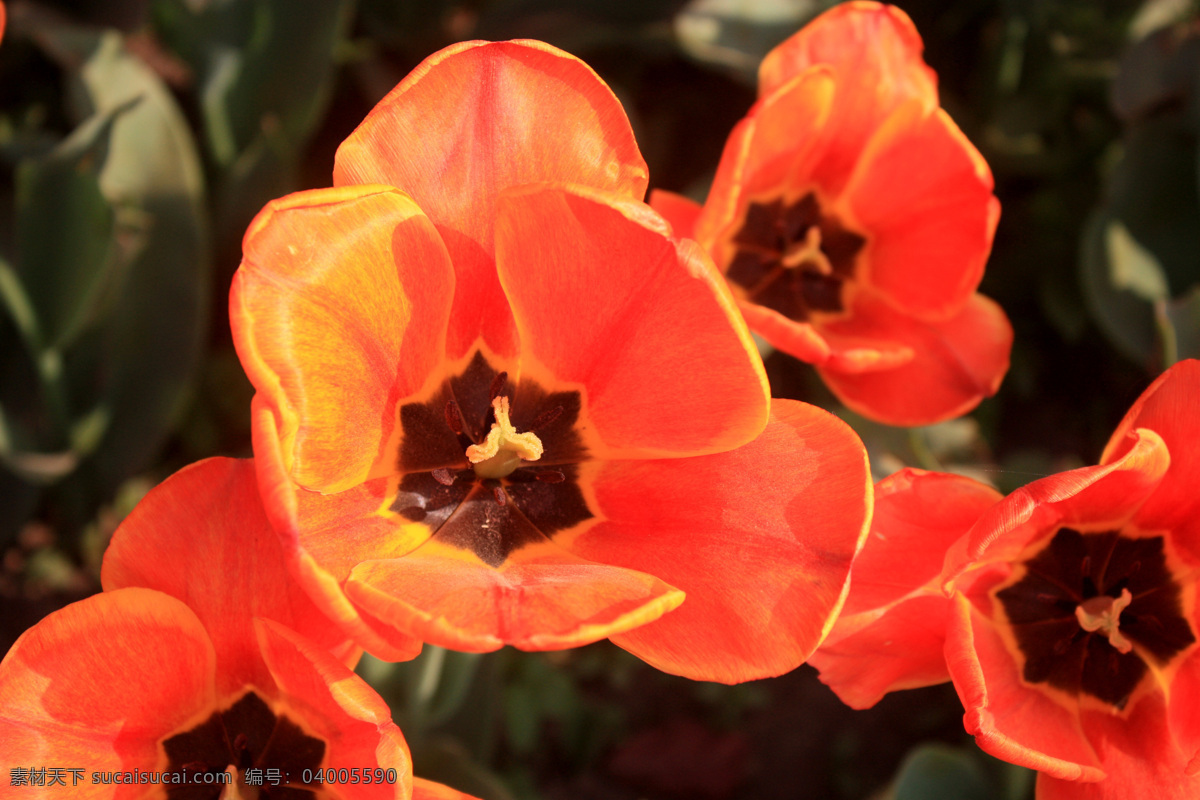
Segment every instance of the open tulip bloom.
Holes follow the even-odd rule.
[[[361,652],[316,608],[288,574],[281,547],[262,509],[251,462],[212,458],[184,469],[151,492],[116,532],[103,563],[104,592],[60,609],[23,634],[0,664],[0,765],[6,776],[5,795],[23,796],[21,771],[36,768],[53,777],[38,791],[90,798],[168,797],[198,800],[266,795],[300,800],[322,797],[436,800],[471,800],[466,795],[412,777],[408,748],[384,701],[348,668]]]
[[[976,293],[999,214],[991,173],[980,155],[939,105],[935,74],[923,63],[921,38],[902,10],[872,2],[849,2],[828,11],[771,52],[759,68],[759,100],[731,134],[703,209],[682,197],[656,191],[651,201],[683,235],[693,237],[708,250],[726,277],[751,328],[782,351],[815,365],[825,382],[847,406],[871,418],[893,425],[921,425],[960,416],[996,391],[1007,369],[1013,331],[998,305]]]
[[[334,188],[295,194],[270,204],[250,226],[230,301],[235,343],[257,392],[253,404],[254,443],[263,498],[296,573],[316,602],[371,652],[385,658],[411,658],[423,641],[462,650],[565,648],[607,637],[665,671],[729,683],[788,671],[803,661],[824,635],[844,595],[849,567],[870,519],[871,497],[865,452],[849,428],[826,412],[794,401],[770,401],[761,362],[724,282],[705,254],[643,203],[645,168],[622,110],[609,89],[579,60],[535,42],[457,44],[431,57],[380,103],[338,151]]]
[[[845,605],[848,612],[812,660],[843,699],[859,707],[871,705],[886,691],[952,679],[966,710],[965,724],[983,749],[1001,758],[1039,770],[1038,800],[1135,800],[1146,797],[1192,800],[1200,795],[1200,608],[1197,591],[1200,568],[1200,418],[1200,362],[1191,359],[1169,369],[1138,399],[1112,436],[1099,464],[1041,479],[994,503],[989,489],[964,478],[926,473],[901,474],[881,488],[873,531],[855,568],[855,585]],[[939,547],[945,558],[941,578],[935,578],[932,567]],[[944,667],[928,656],[944,643]],[[938,598],[935,584],[951,593]],[[893,565],[889,581],[882,564]]]

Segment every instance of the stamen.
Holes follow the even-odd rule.
[[[542,456],[543,446],[539,438],[532,431],[518,433],[510,420],[509,401],[505,395],[493,399],[492,404],[495,420],[483,444],[469,446],[466,450],[466,455],[479,477],[497,479],[506,477],[525,461],[536,461]]]
[[[457,403],[453,400],[448,400],[445,406],[444,414],[447,424],[456,435],[461,435],[463,432],[463,423],[461,413]]]
[[[804,267],[810,270],[823,275],[829,275],[833,273],[833,269],[827,257],[821,248],[821,232],[819,226],[813,224],[806,232],[803,240],[793,243],[782,256],[780,263],[786,268]]]
[[[507,501],[506,494],[501,486],[495,486],[493,490],[494,497],[499,506],[505,506]]]
[[[1108,638],[1111,645],[1122,653],[1129,653],[1132,649],[1132,644],[1119,630],[1119,619],[1121,611],[1130,605],[1132,596],[1128,589],[1122,589],[1120,597],[1115,598],[1105,595],[1090,598],[1076,607],[1075,614],[1081,628],[1088,632],[1101,632]]]
[[[1088,577],[1091,573],[1091,556],[1085,556],[1081,561],[1081,574]]]
[[[558,470],[548,470],[537,473],[536,478],[539,481],[549,483],[559,483],[565,481],[565,474]]]
[[[564,413],[564,407],[560,405],[542,412],[535,420],[529,430],[536,431],[556,421]]]
[[[439,468],[431,471],[432,477],[439,483],[446,486],[452,485],[455,481],[455,476],[446,469],[444,468]]]
[[[495,376],[490,386],[489,393],[489,402],[493,401],[504,391],[507,381],[507,371],[502,371]]]
[[[235,738],[233,745],[234,753],[239,753],[247,748],[248,738],[244,732],[240,732]]]

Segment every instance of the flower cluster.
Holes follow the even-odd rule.
[[[1197,604],[1200,530],[1197,520],[1200,459],[1193,444],[1200,431],[1195,397],[1200,396],[1200,361],[1176,363],[1143,393],[1113,433],[1098,465],[1042,478],[1002,499],[988,487],[958,476],[908,470],[878,484],[872,535],[855,565],[855,583],[841,617],[813,661],[828,684],[852,707],[870,707],[889,691],[952,680],[966,711],[965,724],[983,749],[1003,759],[1039,770],[1038,800],[1125,800],[1146,795],[1184,800],[1200,793],[1200,736],[1196,700],[1200,685],[1200,608]]]
[[[193,784],[166,796],[467,798],[414,776],[408,748],[385,702],[351,671],[363,651],[393,662],[415,657],[426,644],[470,652],[567,649],[606,638],[665,672],[725,684],[784,674],[809,659],[848,705],[868,707],[889,691],[953,680],[982,748],[1040,771],[1038,798],[1135,798],[1146,786],[1177,800],[1200,794],[1200,595],[1198,362],[1179,363],[1147,390],[1115,432],[1098,466],[1044,478],[1008,496],[961,476],[904,469],[873,487],[865,449],[849,426],[822,408],[772,396],[752,332],[815,368],[846,407],[891,425],[919,425],[963,415],[996,391],[1007,369],[1013,331],[1000,307],[977,292],[1000,213],[988,166],[943,109],[915,27],[900,10],[873,2],[845,2],[773,50],[759,69],[759,100],[731,133],[704,206],[662,191],[644,203],[650,176],[614,93],[582,61],[539,41],[465,42],[433,54],[388,94],[338,149],[331,186],[272,200],[250,224],[228,302],[236,350],[252,385],[253,460],[214,458],[183,469],[154,489],[117,530],[103,560],[103,593],[64,608],[25,633],[0,664],[0,735],[5,763],[85,763],[90,770]],[[351,766],[362,771],[359,782],[323,780]],[[133,796],[110,785],[92,786],[92,796]]]
[[[864,415],[894,425],[921,425],[960,416],[996,391],[1007,369],[1013,331],[999,306],[976,293],[1000,213],[987,164],[939,105],[935,74],[921,61],[922,41],[907,16],[897,8],[872,2],[848,2],[828,12],[771,52],[759,68],[759,101],[731,133],[704,207],[668,193],[655,193],[654,204],[709,251],[727,279],[751,328],[780,350],[815,365],[827,384],[845,404]]]

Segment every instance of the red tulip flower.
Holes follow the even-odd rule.
[[[998,305],[976,293],[1000,211],[988,165],[938,104],[935,74],[922,61],[922,41],[907,16],[897,8],[872,2],[848,2],[828,11],[767,55],[759,70],[759,101],[731,133],[704,208],[680,197],[657,191],[651,201],[683,235],[693,237],[708,250],[727,279],[751,328],[780,350],[815,365],[828,386],[849,407],[877,421],[904,426],[927,424],[965,414],[997,389],[1007,369],[1013,331]]]
[[[431,57],[384,99],[339,150],[333,189],[300,193],[271,203],[251,225],[230,300],[235,343],[257,393],[253,405],[254,442],[265,504],[301,581],[318,604],[368,649],[384,658],[410,658],[424,641],[466,651],[567,648],[607,637],[668,672],[731,682],[787,671],[803,661],[823,636],[840,600],[871,509],[865,453],[849,428],[819,409],[793,402],[770,403],[761,362],[720,275],[695,244],[675,238],[666,222],[643,203],[646,171],[616,97],[582,62],[540,43],[460,44]]]
[[[0,665],[0,766],[14,797],[27,790],[16,783],[23,770],[53,775],[40,797],[60,786],[64,796],[98,798],[166,797],[215,798],[255,795],[294,797],[469,799],[438,785],[412,779],[408,749],[384,702],[347,667],[359,653],[288,576],[280,544],[261,508],[251,462],[216,458],[186,468],[152,491],[119,528],[106,554],[102,574],[105,592],[58,610],[20,636]]]
[[[1200,452],[1195,445],[1200,435],[1200,361],[1178,363],[1146,390],[1113,434],[1099,464],[1040,479],[1000,500],[993,490],[963,477],[906,470],[879,483],[871,535],[854,565],[854,581],[841,617],[810,661],[845,702],[860,709],[874,704],[885,692],[952,680],[966,709],[965,723],[984,751],[1039,771],[1037,800],[1133,800],[1144,797],[1192,800],[1200,795],[1200,516]]]
[[[958,592],[948,622],[946,652],[948,668],[966,710],[965,725],[984,749],[998,757],[1039,770],[1038,800],[1133,800],[1146,797],[1192,800],[1200,795],[1200,609],[1197,592],[1200,573],[1200,422],[1200,361],[1180,362],[1161,376],[1135,403],[1108,443],[1099,466],[1070,471],[1034,482],[990,509],[947,554],[945,577]]]
[[[820,678],[849,706],[860,709],[872,707],[888,692],[938,684],[950,680],[943,652],[951,601],[944,591],[940,578],[947,549],[967,532],[1002,496],[989,486],[959,475],[905,469],[877,483],[870,535],[855,562],[850,592],[832,631],[808,662],[820,671]]]

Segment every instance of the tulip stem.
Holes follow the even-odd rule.
[[[1164,370],[1168,369],[1179,360],[1177,332],[1167,312],[1166,300],[1161,299],[1154,302],[1154,316],[1161,344],[1161,350]]]
[[[431,645],[426,645],[420,659],[419,671],[411,693],[410,702],[411,715],[415,720],[415,727],[421,727],[427,718],[429,709],[440,685],[446,657],[445,649]]]
[[[909,445],[921,468],[931,471],[944,471],[944,467],[929,447],[921,428],[909,428]]]

